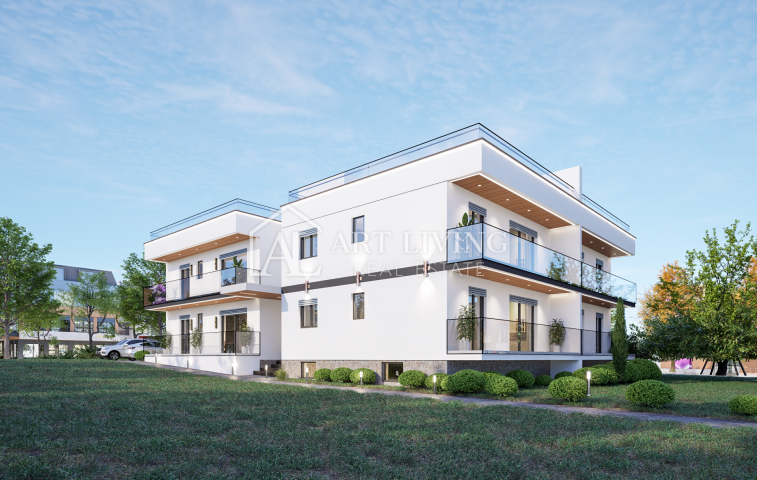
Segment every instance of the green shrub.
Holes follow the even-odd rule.
[[[757,415],[757,395],[740,395],[733,398],[729,403],[729,408],[731,412],[739,414],[750,415]]]
[[[288,375],[286,371],[282,369],[278,369],[275,373],[275,376],[278,380],[283,381],[287,378]]]
[[[60,355],[60,357],[58,358],[65,359],[74,359],[75,357],[75,353],[72,349],[68,349],[64,354]]]
[[[535,378],[535,385],[538,386],[548,386],[553,380],[552,376],[546,375],[540,375]]]
[[[448,390],[454,392],[469,393],[482,391],[485,388],[486,378],[483,373],[469,369],[460,371],[450,376],[447,382]]]
[[[560,378],[569,377],[573,376],[573,373],[568,371],[564,371],[557,373],[554,377],[555,381],[556,380]]]
[[[416,370],[410,370],[402,373],[398,378],[398,382],[402,385],[408,387],[412,387],[417,388],[421,387],[425,385],[426,376],[423,372]]]
[[[606,385],[610,383],[611,374],[606,368],[596,367],[583,367],[573,373],[574,378],[580,379],[585,382],[587,377],[587,372],[591,371],[592,375],[591,380],[591,385]]]
[[[350,381],[353,383],[360,384],[360,372],[363,372],[363,384],[374,384],[376,381],[376,373],[368,368],[360,368],[352,371],[350,375]]]
[[[626,370],[621,380],[625,383],[634,383],[644,379],[644,371],[642,367],[635,363],[628,362],[626,365]]]
[[[514,370],[507,373],[506,376],[515,380],[520,388],[527,388],[533,386],[535,382],[535,378],[533,374],[525,370]]]
[[[443,379],[449,376],[445,373],[436,373],[434,374],[428,375],[425,381],[425,386],[430,389],[433,389],[434,385],[433,384],[433,378],[435,374],[437,378],[437,390],[444,390],[441,384]]]
[[[662,373],[660,369],[655,362],[647,359],[635,359],[630,361],[626,364],[633,364],[641,370],[641,374],[642,380],[658,380],[662,377]]]
[[[601,368],[605,370],[609,375],[609,384],[617,384],[621,382],[621,378],[615,369],[614,365],[611,363],[600,365],[592,368]]]
[[[560,399],[572,401],[578,401],[587,395],[587,382],[571,376],[572,377],[562,377],[553,381],[548,387],[548,391],[552,397]]]
[[[675,401],[675,392],[671,386],[660,381],[654,380],[640,380],[630,385],[626,390],[626,396],[628,401],[632,403],[654,407],[659,407]]]
[[[340,367],[333,370],[332,371],[330,376],[331,380],[335,382],[346,383],[350,381],[350,376],[353,371],[349,368],[345,367]]]
[[[314,378],[315,380],[324,381],[331,381],[331,376],[332,370],[327,368],[320,368],[322,369],[317,369],[314,373]]]
[[[90,346],[88,345],[81,348],[77,349],[74,355],[74,358],[79,359],[91,359],[96,358],[96,352],[97,350],[95,346]]]
[[[492,375],[487,383],[486,388],[488,393],[502,397],[512,395],[518,391],[518,383],[512,378],[500,375]]]
[[[438,381],[438,386],[442,388],[441,389],[445,391],[449,391],[449,387],[448,382],[451,377],[451,375],[446,375],[440,379],[442,381]]]
[[[134,358],[139,361],[144,361],[145,356],[147,355],[147,352],[143,351],[139,351],[135,353]]]
[[[485,381],[484,390],[489,391],[489,387],[488,386],[490,381],[495,378],[503,376],[501,373],[488,371],[486,372],[482,372],[485,378]]]

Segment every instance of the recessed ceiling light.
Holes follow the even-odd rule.
[[[509,201],[509,197],[508,199],[505,200]]]
[[[479,183],[478,187],[482,187],[481,186]]]
[[[532,210],[529,210],[531,209],[527,210],[529,212]]]

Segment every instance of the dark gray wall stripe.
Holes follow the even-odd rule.
[[[471,295],[485,297],[487,296],[487,290],[470,286],[469,287],[469,295]]]
[[[469,202],[469,209],[470,211],[478,213],[485,216],[487,215],[487,210],[484,208],[471,202]]]
[[[312,298],[314,299],[299,300],[299,303],[298,301],[299,306],[316,305],[318,303],[316,298]]]
[[[310,229],[304,230],[299,232],[299,237],[304,237],[317,234],[317,228],[312,228]]]
[[[227,315],[231,315],[247,313],[247,308],[236,308],[238,309],[223,310],[219,311],[219,316]]]
[[[538,236],[538,232],[511,220],[509,223],[510,227],[527,234],[532,236],[536,238]]]
[[[189,263],[185,264],[184,264],[179,267],[180,270],[187,269],[191,266],[190,265]]]
[[[185,320],[190,319],[190,315],[181,315],[180,318],[180,320]]]
[[[510,302],[515,303],[519,303],[533,306],[537,306],[538,304],[537,300],[527,298],[513,295],[510,295]]]
[[[242,249],[238,250],[232,252],[226,253],[219,256],[219,259],[223,260],[224,259],[248,253],[247,252],[247,248]]]

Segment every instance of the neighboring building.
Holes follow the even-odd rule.
[[[237,199],[155,231],[144,245],[146,259],[166,264],[166,283],[145,287],[145,309],[165,311],[168,345],[163,354],[147,358],[160,363],[217,372],[248,375],[261,369],[261,365],[277,363],[281,356],[281,268],[279,260],[270,260],[271,255],[280,256],[275,249],[276,239],[280,232],[279,210]]]
[[[53,336],[60,340],[59,352],[63,353],[78,346],[89,345],[89,330],[87,318],[76,316],[73,308],[65,305],[61,310],[62,327],[53,329],[39,342],[35,336],[11,334],[11,356],[16,357],[18,351],[23,352],[23,358],[35,357],[39,355],[41,342],[43,353],[54,353],[52,348],[49,344]],[[97,345],[106,345],[116,343],[129,335],[129,328],[119,325],[116,318],[104,318],[96,310],[93,314],[93,342]],[[108,285],[115,288],[117,284],[112,271],[75,267],[60,265],[55,265],[56,277],[53,283],[53,287],[56,292],[68,290],[70,285],[78,282],[80,272],[91,273],[105,273]],[[108,339],[103,336],[104,324],[112,324],[116,329],[117,337],[113,339]]]
[[[635,253],[635,239],[628,226],[583,194],[581,167],[552,173],[479,124],[289,192],[291,202],[282,207],[282,238],[298,257],[284,265],[282,292],[282,366],[292,378],[322,367],[367,367],[377,372],[381,381],[394,381],[400,372],[412,369],[450,373],[469,368],[505,372],[521,367],[538,376],[610,361],[610,314],[620,296],[628,307],[635,307],[637,285],[612,274],[612,259]],[[461,306],[472,306],[476,319],[468,335],[461,338],[457,317]],[[550,326],[555,318],[565,326],[563,345],[551,344],[561,329]],[[465,212],[476,223],[457,228]]]

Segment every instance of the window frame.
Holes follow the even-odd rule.
[[[198,260],[197,263],[197,279],[202,279],[203,277],[203,262],[202,260]]]
[[[310,305],[300,305],[300,328],[318,328],[318,304],[312,304]],[[310,325],[305,325],[306,311],[310,311]]]
[[[318,257],[318,249],[317,234],[307,235],[309,236],[300,237],[300,260],[304,260],[309,258]],[[305,257],[305,247],[306,243],[308,246],[309,255]]]
[[[353,320],[365,320],[365,292],[358,292],[352,294],[352,302],[353,316]],[[360,309],[363,311],[358,312],[358,307],[356,301],[359,296],[362,300]],[[359,312],[362,316],[358,316]]]
[[[365,215],[360,216],[352,218],[352,244],[361,243],[366,241],[365,226]],[[362,224],[361,229],[359,232],[356,229],[356,220],[362,220]],[[358,235],[362,235],[359,240]]]

